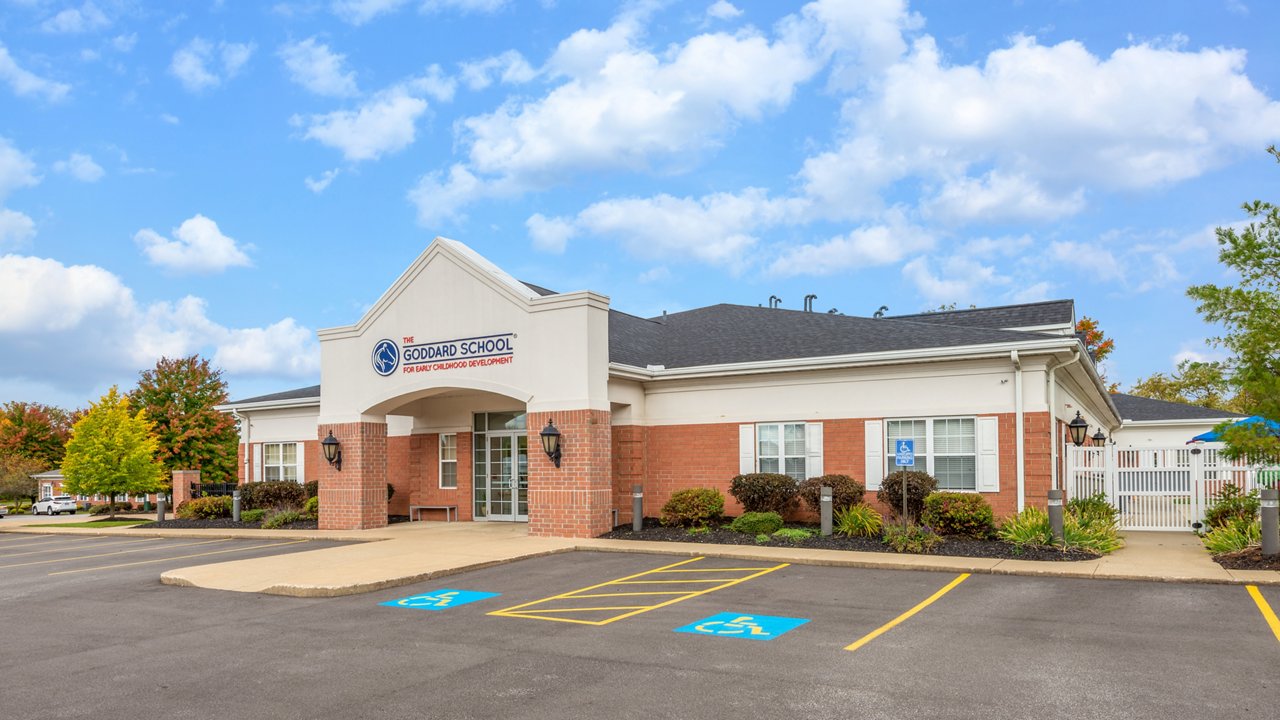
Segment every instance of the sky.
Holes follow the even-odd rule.
[[[336,0],[152,3],[123,0],[0,0],[0,398],[82,407],[116,383],[127,389],[160,357],[200,353],[222,369],[235,398],[318,383],[318,329],[355,323],[436,235],[461,240],[518,278],[560,291],[595,289],[620,310],[645,317],[725,302],[802,309],[804,295],[816,294],[815,310],[867,316],[886,305],[890,314],[1068,298],[1117,342],[1106,372],[1123,387],[1185,359],[1221,358],[1185,290],[1190,284],[1233,281],[1218,263],[1214,228],[1244,223],[1241,202],[1280,196],[1280,169],[1264,149],[1280,139],[1280,4],[1245,0],[951,2],[887,0],[624,2],[549,0]]]

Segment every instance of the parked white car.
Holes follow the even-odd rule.
[[[75,515],[77,509],[74,499],[68,495],[46,497],[35,503],[33,507],[32,513],[37,515],[41,514],[56,515],[65,512]]]
[[[0,504],[0,519],[6,516],[8,512],[8,507]]]

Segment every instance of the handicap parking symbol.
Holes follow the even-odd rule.
[[[440,611],[490,598],[499,596],[501,593],[495,593],[450,589],[446,588],[431,592],[385,602],[378,604],[383,606],[435,611]]]
[[[808,622],[808,619],[759,615],[750,615],[726,612],[714,615],[676,629],[675,632],[680,632],[721,637],[731,637],[756,640],[771,640]]]

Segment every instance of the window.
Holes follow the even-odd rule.
[[[456,434],[440,434],[440,453],[439,484],[442,489],[457,489],[457,457]]]
[[[298,445],[294,443],[263,443],[263,481],[281,481],[298,482]]]
[[[800,482],[806,479],[805,423],[773,423],[756,425],[756,471],[763,473],[780,473],[788,475]]]
[[[896,440],[912,438],[915,442],[915,469],[927,472],[937,478],[939,490],[975,491],[977,486],[977,473],[975,420],[971,418],[938,418],[934,419],[890,420],[886,421],[886,471],[891,472],[897,469],[894,463]]]

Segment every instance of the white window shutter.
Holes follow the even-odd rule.
[[[739,453],[740,457],[739,470],[740,474],[749,474],[755,472],[755,426],[751,424],[742,424],[739,429]]]
[[[978,456],[977,461],[977,488],[979,492],[999,492],[999,478],[998,417],[978,417],[976,421],[976,435]]]
[[[253,444],[253,476],[248,480],[251,482],[260,482],[263,478],[263,454],[262,443]]]
[[[305,457],[306,445],[303,441],[296,443],[296,452],[297,480],[300,485],[306,482],[305,469]]]
[[[805,427],[806,455],[806,477],[814,477],[824,475],[824,461],[823,427],[822,423],[806,423]]]
[[[867,490],[878,490],[884,475],[884,454],[885,440],[883,432],[883,423],[879,420],[870,420],[865,422],[864,428],[865,458],[865,486]]]

